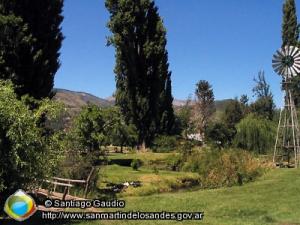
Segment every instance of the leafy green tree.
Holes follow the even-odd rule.
[[[269,152],[274,146],[275,136],[276,131],[275,124],[270,121],[266,119],[253,114],[249,114],[246,118],[242,119],[237,126],[237,133],[234,141],[236,146],[240,148],[255,152],[261,154],[265,154]]]
[[[176,136],[172,136],[160,135],[161,136],[157,136],[154,140],[154,143],[152,148],[154,152],[170,152],[175,150],[177,145],[177,138]]]
[[[192,109],[191,100],[192,99],[188,98],[184,106],[183,106],[177,111],[176,116],[176,122],[177,134],[179,135],[181,134],[186,139],[188,138],[188,134],[193,132],[193,124],[191,120],[192,118]]]
[[[294,0],[285,0],[285,2],[283,6],[283,12],[282,33],[282,47],[287,45],[300,47],[299,40],[299,25],[297,19],[296,5]],[[299,76],[293,77],[290,85],[296,106],[300,107],[300,80]]]
[[[240,103],[243,105],[247,106],[249,101],[249,99],[247,95],[243,94],[244,95],[241,95],[240,99]]]
[[[1,48],[0,55],[0,79],[11,79],[16,86],[16,90],[19,96],[27,94],[37,99],[52,96],[54,77],[60,65],[59,60],[59,51],[63,38],[60,25],[63,19],[62,12],[63,4],[63,0],[24,0],[20,1],[16,0],[2,0],[0,3],[0,32],[1,30],[0,43]]]
[[[73,129],[76,146],[86,153],[93,153],[101,150],[101,146],[106,145],[108,141],[104,125],[105,125],[104,110],[99,107],[95,105],[89,105],[84,107],[80,113],[75,120]]]
[[[236,132],[235,129],[228,127],[229,126],[222,122],[215,122],[210,124],[209,124],[207,129],[206,132],[206,136],[209,141],[210,142],[214,145],[220,148],[223,148],[231,144],[231,142]]]
[[[123,152],[123,147],[126,146],[132,146],[136,145],[137,141],[137,133],[136,129],[132,124],[128,125],[125,122],[123,116],[122,116],[118,107],[110,107],[112,108],[105,109],[105,127],[108,138],[110,143],[116,146],[120,146],[121,148],[121,152]]]
[[[174,115],[172,105],[173,98],[171,92],[171,74],[168,68],[168,54],[166,48],[166,30],[163,25],[163,22],[158,13],[158,9],[155,5],[154,1],[148,0],[106,0],[106,7],[110,14],[110,19],[108,26],[113,35],[108,40],[108,44],[115,46],[116,58],[116,64],[115,68],[116,80],[116,102],[125,118],[127,124],[134,124],[138,131],[138,145],[144,147],[150,145],[156,133],[170,133],[174,122]]]
[[[250,111],[249,103],[249,99],[247,95],[243,94],[240,98],[240,101],[239,99],[242,108],[243,114],[243,116],[246,116]]]
[[[0,157],[2,161],[0,164],[0,190],[1,194],[0,199],[1,204],[8,195],[21,188],[25,190],[36,187],[41,183],[44,178],[53,175],[57,164],[63,154],[63,146],[60,144],[61,138],[59,133],[52,134],[47,136],[43,135],[43,129],[38,128],[37,124],[40,119],[41,115],[46,115],[48,121],[54,121],[58,116],[62,109],[58,104],[46,99],[38,103],[40,107],[33,110],[29,110],[23,99],[18,99],[14,91],[13,85],[9,82],[0,81]]]
[[[203,138],[204,139],[205,134],[205,130],[207,127],[208,123],[216,109],[215,108],[214,99],[214,95],[212,87],[209,83],[209,82],[204,80],[200,80],[196,85],[195,95],[196,95],[195,119],[197,129]]]
[[[233,128],[234,128],[237,123],[243,118],[243,111],[242,104],[236,99],[231,101],[226,105],[224,114],[223,119],[225,123],[228,127]]]
[[[275,105],[273,99],[273,95],[270,89],[270,85],[266,82],[264,74],[264,71],[260,71],[258,74],[258,78],[257,79],[255,78],[254,80],[256,83],[255,87],[253,88],[253,92],[257,99],[251,106],[252,112],[264,117],[270,120],[272,120],[274,115],[275,109]]]
[[[232,100],[226,104],[223,116],[222,117],[222,123],[218,122],[211,124],[208,132],[209,138],[209,139],[214,141],[214,143],[219,143],[220,146],[223,147],[231,144],[236,134],[236,124],[243,118],[245,114],[244,113],[245,111],[244,106],[241,102],[236,99]],[[220,135],[220,137],[217,136]]]

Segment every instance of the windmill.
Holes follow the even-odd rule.
[[[280,117],[277,130],[277,133],[274,150],[273,161],[276,165],[292,167],[294,163],[294,167],[299,167],[300,153],[300,144],[299,140],[300,138],[299,127],[298,123],[297,114],[292,93],[290,86],[292,78],[300,74],[300,52],[298,48],[293,46],[286,46],[278,50],[277,50],[273,57],[272,64],[274,70],[277,74],[281,75],[283,79],[282,84],[284,91],[285,95],[284,100],[284,106],[280,112]]]

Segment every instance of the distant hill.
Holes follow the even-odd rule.
[[[94,95],[83,92],[79,92],[62,89],[53,89],[56,93],[54,97],[54,99],[65,104],[68,108],[79,109],[89,104],[93,104],[104,107],[108,107],[114,105],[114,101],[112,100],[105,99],[94,96]]]
[[[83,92],[79,92],[63,89],[53,89],[56,93],[54,99],[65,104],[67,108],[69,108],[73,110],[74,111],[80,111],[81,108],[89,104],[94,104],[103,107],[109,107],[114,105],[115,103],[115,98],[111,96],[105,99],[104,98],[100,98],[91,94]],[[227,99],[223,100],[216,100],[215,102],[217,112],[218,111],[224,111],[226,106],[233,99]],[[174,99],[173,104],[176,109],[180,108],[186,104],[186,100],[182,100]]]
[[[225,99],[223,100],[216,100],[215,103],[216,111],[224,111],[226,107],[230,102],[235,101],[232,99]],[[173,104],[176,109],[180,109],[182,107],[186,104],[186,100],[182,100],[174,99],[173,102]],[[191,101],[191,105],[194,105],[195,103],[195,101]]]

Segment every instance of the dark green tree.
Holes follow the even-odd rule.
[[[161,99],[160,113],[161,117],[160,125],[160,129],[159,133],[168,135],[173,134],[174,134],[175,130],[175,117],[173,107],[173,98],[172,94],[171,77],[171,73],[168,73],[167,78],[165,82],[165,88],[162,90]],[[163,64],[167,66],[167,62]]]
[[[123,152],[123,148],[124,146],[128,146],[132,147],[136,145],[137,139],[137,135],[136,128],[131,124],[127,125],[124,120],[123,116],[122,116],[118,107],[112,107],[104,110],[105,114],[104,113],[105,123],[105,131],[108,137],[108,139],[109,143],[114,145],[115,146],[120,146],[121,148],[121,152]]]
[[[60,65],[59,60],[59,51],[63,38],[60,25],[63,19],[62,12],[63,4],[63,0],[24,0],[20,1],[16,0],[0,0],[0,27],[1,31],[0,42],[1,49],[0,56],[0,78],[5,79],[11,79],[16,86],[17,95],[21,96],[27,94],[37,99],[48,97],[52,97],[52,93],[54,77]]]
[[[231,144],[236,134],[236,124],[240,122],[240,121],[244,116],[243,104],[239,101],[237,99],[233,99],[235,100],[232,100],[226,105],[224,113],[222,117],[223,123],[222,122],[220,126],[217,122],[216,125],[212,131],[213,131],[214,134],[214,129],[218,129],[222,131],[224,133],[223,136],[226,137],[226,142],[225,139],[222,141],[223,146],[224,144],[226,145]]]
[[[247,95],[243,94],[242,96],[241,94],[240,101],[239,99],[242,108],[243,114],[243,116],[247,115],[250,111],[249,103],[249,99]]]
[[[215,109],[214,95],[212,87],[209,83],[209,82],[204,80],[200,80],[196,85],[195,96],[196,94],[196,99],[195,114],[194,118],[198,132],[200,133],[203,139],[204,139],[205,135],[205,131],[209,122],[212,117],[213,113],[215,112],[216,108]]]
[[[296,5],[294,0],[286,0],[283,6],[283,13],[282,34],[282,46],[284,46],[288,45],[300,47],[299,40],[299,25],[297,21]],[[296,106],[300,107],[300,80],[299,76],[293,77],[290,85]]]
[[[134,124],[138,131],[138,145],[143,146],[150,145],[156,133],[170,133],[172,129],[174,121],[174,115],[172,105],[173,98],[171,92],[171,74],[168,68],[168,54],[166,48],[166,32],[161,18],[158,13],[158,9],[153,1],[149,0],[106,0],[106,7],[110,14],[110,19],[108,26],[113,35],[108,40],[108,44],[115,46],[116,56],[116,64],[115,68],[116,80],[116,102],[125,118],[127,124]]]
[[[226,105],[224,114],[223,119],[225,123],[228,127],[233,128],[234,128],[237,123],[243,118],[243,111],[242,104],[236,99],[231,101]]]
[[[240,99],[240,103],[243,105],[247,106],[249,101],[249,99],[247,95],[243,94],[244,95],[241,95]]]
[[[273,95],[270,89],[270,85],[266,82],[265,78],[264,71],[260,71],[258,74],[258,78],[255,78],[254,80],[256,84],[254,88],[253,87],[253,92],[257,99],[254,103],[251,104],[251,111],[256,114],[261,116],[267,119],[272,120],[275,112],[275,105],[273,99]]]
[[[298,44],[299,32],[299,28],[297,20],[296,9],[295,1],[293,0],[286,0],[283,6],[283,14],[282,33],[282,46],[290,45],[295,46],[299,45]]]
[[[228,125],[222,122],[216,122],[208,125],[208,127],[206,131],[206,136],[209,141],[214,145],[212,146],[216,146],[220,148],[223,148],[229,145],[231,142],[235,134],[235,130],[231,129],[233,128],[228,127]]]
[[[92,153],[97,151],[99,152],[102,146],[106,145],[108,141],[107,136],[105,130],[105,121],[104,110],[95,105],[89,105],[84,107],[80,113],[75,120],[73,127],[74,137],[75,137],[74,142],[76,142],[76,146],[80,148],[82,152],[83,151],[87,153]]]

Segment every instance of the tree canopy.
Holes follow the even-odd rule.
[[[116,80],[116,102],[125,118],[127,124],[134,124],[138,131],[138,141],[139,145],[150,145],[156,133],[170,133],[174,123],[174,114],[172,104],[173,99],[172,95],[171,78],[168,61],[168,53],[166,49],[166,30],[158,13],[158,9],[155,5],[154,1],[146,0],[106,0],[106,7],[110,14],[110,19],[108,26],[112,34],[107,43],[115,47],[116,64],[115,68]]]
[[[297,20],[297,16],[295,0],[285,0],[285,2],[283,6],[283,11],[282,32],[282,46],[284,46],[288,45],[293,46],[300,47],[299,40],[299,25]],[[295,103],[296,106],[300,106],[300,82],[299,73],[296,77],[292,78],[292,81],[289,87],[290,88],[291,88]],[[284,88],[284,86],[281,87]]]
[[[272,122],[266,119],[261,117],[257,117],[257,116],[253,114],[249,114],[248,116],[241,120],[237,127],[237,133],[234,141],[236,146],[240,148],[252,151],[261,154],[265,154],[272,150],[274,146],[275,136],[276,131],[275,126]]]
[[[273,95],[270,89],[270,85],[266,82],[264,71],[260,71],[258,74],[258,77],[254,79],[254,80],[256,84],[253,89],[254,94],[257,98],[255,102],[251,104],[251,111],[256,114],[263,117],[268,119],[271,120],[273,119],[275,109],[275,105],[273,99]]]
[[[33,111],[28,109],[23,99],[19,100],[14,92],[13,85],[9,82],[0,81],[0,156],[2,161],[0,165],[0,190],[2,197],[7,194],[11,194],[16,190],[21,188],[25,190],[38,184],[46,177],[52,174],[56,165],[62,154],[63,149],[59,141],[59,131],[55,134],[45,136],[42,129],[36,126],[42,115],[46,115],[48,121],[56,120],[62,109],[58,104],[46,99],[38,103],[40,107]]]
[[[196,85],[195,96],[196,94],[196,99],[195,114],[194,118],[196,123],[196,126],[198,130],[202,137],[204,137],[205,131],[205,130],[212,115],[215,112],[214,95],[212,87],[209,83],[209,82],[204,80],[200,80]]]
[[[15,85],[16,92],[20,96],[27,94],[37,99],[52,96],[52,92],[54,81],[54,77],[60,65],[59,60],[59,52],[63,38],[60,25],[63,19],[62,12],[63,4],[63,0],[24,0],[20,1],[16,0],[2,0],[0,3],[0,32],[1,30],[0,43],[1,48],[0,55],[0,79],[10,79]]]

